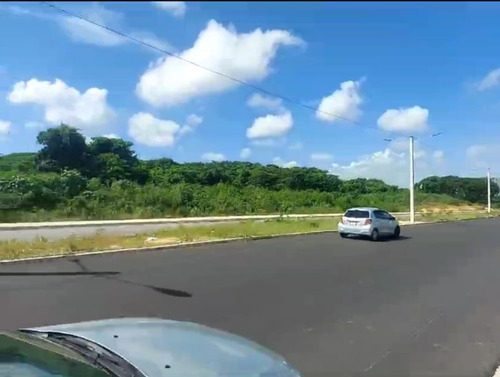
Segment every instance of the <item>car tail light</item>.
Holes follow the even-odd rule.
[[[366,225],[370,225],[372,222],[372,220],[370,219],[366,219],[364,224]]]

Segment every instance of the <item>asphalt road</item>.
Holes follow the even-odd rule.
[[[0,266],[0,318],[3,329],[124,316],[151,316],[193,321],[233,332],[257,341],[281,354],[306,376],[419,376],[488,376],[500,356],[500,219],[403,227],[404,239],[375,243],[361,240],[341,239],[336,233],[256,241],[240,242],[165,251],[104,255],[44,262],[23,263]]]

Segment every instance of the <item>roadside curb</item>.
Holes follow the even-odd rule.
[[[300,232],[246,237],[237,237],[222,239],[203,241],[198,241],[165,245],[149,246],[145,247],[129,248],[115,249],[96,251],[73,253],[58,255],[35,257],[7,260],[0,260],[0,265],[3,265],[16,263],[41,262],[48,260],[57,259],[72,258],[82,256],[98,256],[119,253],[127,253],[145,251],[152,251],[166,249],[183,248],[187,248],[206,245],[221,244],[237,241],[252,241],[288,237],[329,233],[337,233],[337,230],[322,230],[320,231]],[[444,220],[440,220],[425,222],[419,222],[412,224],[399,224],[404,227],[454,222],[477,220],[481,220],[472,218],[470,219]],[[494,218],[498,216],[492,216],[483,219]]]
[[[302,235],[310,235],[326,233],[336,233],[338,230],[320,230],[322,231],[299,232],[280,234],[246,237],[238,237],[204,241],[199,241],[180,243],[168,245],[161,245],[136,248],[129,248],[105,250],[90,252],[69,253],[67,254],[35,257],[7,260],[0,260],[0,265],[6,264],[32,262],[42,262],[46,260],[57,259],[70,258],[82,256],[95,256],[112,254],[117,253],[125,253],[145,251],[152,251],[164,249],[185,248],[207,245],[227,243],[237,241],[252,241],[279,238],[290,237]]]
[[[189,224],[209,223],[211,222],[216,223],[269,220],[282,218],[287,219],[305,219],[328,218],[336,218],[341,217],[344,213],[319,213],[317,214],[281,214],[259,215],[214,216],[194,217],[168,218],[140,219],[116,220],[98,220],[47,222],[34,222],[12,223],[0,223],[0,230],[19,230],[36,229],[59,228],[90,227],[134,225],[178,224],[176,225]],[[409,212],[394,212],[394,216],[408,216]],[[422,212],[416,212],[417,215]]]

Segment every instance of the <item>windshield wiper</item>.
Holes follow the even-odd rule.
[[[54,332],[41,333],[34,331],[23,330],[22,332],[44,339],[51,341],[76,352],[86,359],[91,364],[98,366],[112,374],[113,377],[146,377],[132,365],[121,357],[106,349],[90,341],[76,336]]]

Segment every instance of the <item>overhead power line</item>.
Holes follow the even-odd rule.
[[[193,61],[184,58],[165,49],[153,45],[125,33],[112,28],[62,8],[49,2],[41,1],[40,3],[64,14],[78,19],[103,29],[127,39],[133,42],[152,49],[175,58],[199,68],[200,68],[227,79],[273,97],[279,98],[282,100],[325,115],[331,117],[338,118],[359,126],[379,130],[377,127],[364,125],[352,119],[336,114],[320,110],[319,108],[302,103],[280,94],[274,93],[266,89],[249,83],[221,72],[199,64]]]

